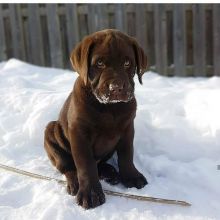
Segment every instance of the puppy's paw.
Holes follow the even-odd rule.
[[[95,186],[88,187],[88,186],[84,188],[79,188],[76,199],[78,204],[79,205],[86,209],[94,208],[101,205],[105,202],[105,196],[102,190],[101,184],[100,183]]]
[[[148,183],[145,177],[140,173],[138,176],[132,177],[121,177],[121,181],[125,187],[129,188],[134,187],[138,188],[136,189],[140,189],[143,188],[147,183],[148,185]]]
[[[78,180],[73,180],[75,181],[69,181],[67,184],[67,190],[68,194],[73,195],[71,196],[75,196],[77,194],[79,187]]]
[[[115,168],[111,165],[106,163],[102,163],[98,165],[98,171],[99,177],[102,181],[103,180],[111,185],[115,185],[119,183],[120,181],[119,174]]]
[[[77,175],[75,171],[70,171],[66,173],[65,174],[67,181],[67,190],[68,194],[75,196],[77,194],[79,187],[79,185]]]

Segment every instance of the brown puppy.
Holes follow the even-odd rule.
[[[77,195],[77,203],[85,208],[90,208],[98,206],[104,203],[105,199],[99,179],[102,178],[113,185],[120,181],[127,187],[143,188],[147,183],[145,178],[135,167],[133,161],[133,156],[134,120],[136,112],[136,101],[134,95],[134,83],[133,78],[136,72],[140,83],[142,83],[141,78],[147,66],[147,59],[143,51],[134,39],[116,30],[109,29],[98,32],[86,37],[76,46],[71,55],[71,62],[74,68],[79,74],[72,91],[64,104],[57,121],[53,121],[48,124],[45,131],[45,148],[50,159],[53,164],[61,173],[65,175],[68,183],[67,188],[68,192],[73,195]],[[119,174],[114,167],[104,162],[111,157],[114,152],[117,152],[119,172]]]

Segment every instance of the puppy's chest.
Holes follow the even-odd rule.
[[[120,138],[120,136],[116,134],[112,136],[106,135],[97,135],[97,136],[94,143],[93,148],[93,152],[96,159],[99,160],[103,158],[109,154],[110,153],[114,151],[118,142]]]
[[[124,128],[125,121],[122,119],[120,119],[109,114],[102,114],[102,117],[100,117],[96,124],[95,133],[95,138],[93,146],[93,150],[94,154],[97,159],[101,159],[107,155],[108,154],[115,150],[115,148],[123,132]]]

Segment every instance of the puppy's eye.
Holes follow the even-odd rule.
[[[98,68],[105,68],[105,65],[103,61],[102,60],[98,60],[96,64]]]
[[[130,61],[129,60],[125,60],[124,65],[124,67],[128,68],[129,66],[130,68]]]

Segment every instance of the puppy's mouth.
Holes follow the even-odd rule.
[[[109,93],[105,94],[107,93],[101,93],[98,91],[93,91],[93,93],[96,98],[100,103],[105,104],[123,103],[126,103],[130,101],[134,98],[134,94],[132,92],[128,92],[124,94],[117,95],[113,95]]]

